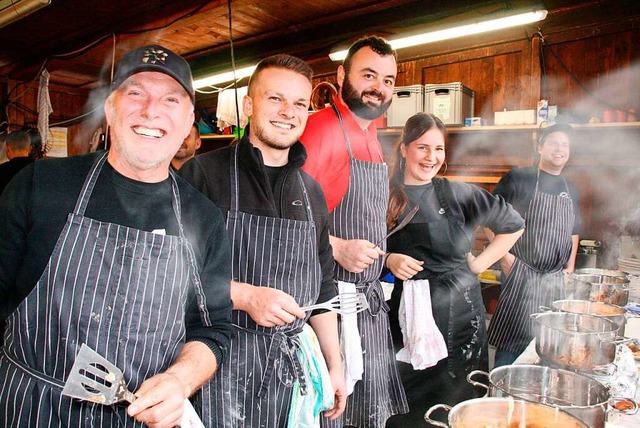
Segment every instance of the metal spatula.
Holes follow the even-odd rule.
[[[71,397],[103,404],[109,405],[123,401],[133,402],[136,398],[127,388],[122,371],[103,357],[94,351],[86,344],[82,345],[65,383],[62,394]]]
[[[343,315],[354,314],[369,309],[369,305],[366,298],[365,294],[361,293],[342,293],[323,303],[307,306],[300,308],[305,312],[310,310],[319,309],[327,309]]]
[[[95,402],[101,404],[109,405],[124,401],[131,403],[137,398],[128,389],[124,376],[121,370],[85,344],[82,345],[65,383],[62,394],[74,398]],[[180,428],[205,428],[189,399],[185,399],[183,413]]]

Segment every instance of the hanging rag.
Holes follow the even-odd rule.
[[[334,401],[333,388],[324,357],[323,357],[317,337],[314,331],[309,325],[305,324],[302,331],[298,336],[299,342],[298,356],[305,374],[307,385],[307,394],[302,394],[299,381],[294,382],[292,400],[288,417],[288,428],[315,428],[320,426],[320,412],[332,408]]]
[[[239,127],[243,128],[248,124],[248,119],[242,110],[241,101],[247,94],[247,85],[236,89],[232,88],[221,91],[218,95],[218,100],[216,112],[216,116],[218,120],[217,125],[220,130],[222,130],[230,126],[234,126],[238,127],[237,113],[235,99],[236,101],[236,90],[239,103],[240,123]]]
[[[403,290],[399,308],[399,323],[402,331],[404,347],[396,355],[396,360],[411,364],[415,370],[422,370],[436,365],[438,361],[447,357],[448,353],[445,341],[434,320],[432,308],[429,284],[429,280],[408,280],[403,282]]]
[[[347,394],[351,394],[357,381],[361,380],[364,369],[363,353],[362,349],[361,338],[358,327],[357,318],[357,314],[341,314],[341,321],[340,342],[345,375]],[[355,284],[341,281],[338,281],[338,290],[340,294],[347,293],[357,293]]]
[[[50,146],[48,145],[49,131],[49,117],[53,112],[49,94],[49,81],[50,75],[46,69],[43,69],[40,78],[37,101],[37,110],[38,112],[37,127],[41,137],[41,144],[43,153],[47,152]]]

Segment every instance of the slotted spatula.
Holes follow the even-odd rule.
[[[319,309],[327,309],[343,315],[354,314],[364,311],[370,308],[364,293],[342,293],[323,303],[307,306],[300,308],[305,312],[310,310]]]
[[[114,404],[125,400],[132,404],[136,397],[127,389],[127,385],[121,370],[85,344],[82,344],[65,384],[62,394],[71,397],[107,405]]]
[[[137,397],[129,391],[122,371],[117,367],[85,344],[82,344],[63,388],[62,394],[71,397],[101,404],[109,405],[124,401],[132,403]],[[189,400],[185,398],[184,409],[180,427],[185,428],[205,428]]]

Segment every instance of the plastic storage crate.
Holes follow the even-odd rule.
[[[398,87],[394,88],[392,103],[387,111],[387,127],[403,127],[407,119],[417,113],[423,111],[424,103],[424,87],[421,85],[412,85],[410,86]]]
[[[465,86],[460,81],[446,84],[429,84],[425,85],[425,98],[424,111],[435,115],[441,119],[445,125],[453,125],[464,126],[465,118],[474,116],[474,99],[475,95],[473,90]]]

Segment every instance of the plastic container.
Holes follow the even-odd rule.
[[[424,101],[424,87],[421,85],[410,85],[412,86],[395,87],[392,102],[387,112],[387,127],[403,127],[408,118],[419,112],[423,111]]]
[[[425,98],[424,111],[435,115],[441,119],[445,125],[451,125],[464,126],[466,117],[474,117],[474,102],[475,94],[473,90],[465,86],[460,82],[453,82],[445,84],[429,84],[425,85]]]

